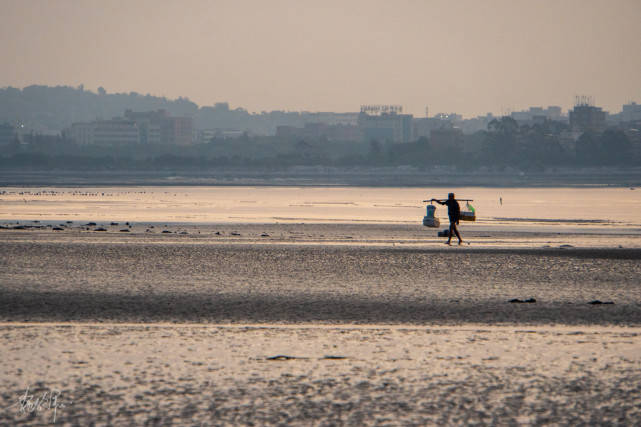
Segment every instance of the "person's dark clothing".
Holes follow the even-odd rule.
[[[458,202],[454,199],[447,199],[444,204],[448,206],[448,211],[449,221],[455,223],[459,221],[460,219],[460,207]]]

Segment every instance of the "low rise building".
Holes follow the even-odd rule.
[[[78,145],[92,145],[94,142],[93,138],[95,123],[92,122],[88,123],[73,123],[70,127],[62,131],[63,138],[70,140],[74,142]]]
[[[358,126],[365,140],[375,140],[383,142],[403,143],[408,142],[412,139],[412,122],[413,116],[409,114],[402,114],[402,108],[399,106],[362,106],[358,119]]]
[[[125,110],[125,118],[134,122],[138,125],[141,135],[141,144],[147,144],[180,145],[190,145],[193,141],[193,126],[192,119],[188,117],[178,117],[170,116],[167,110],[161,110],[142,112],[136,112],[129,110]]]
[[[521,125],[527,124],[530,125],[544,123],[546,120],[561,121],[567,120],[567,117],[562,115],[562,109],[558,106],[548,106],[547,108],[537,107],[531,107],[527,110],[513,112],[509,115]]]
[[[212,142],[210,141],[216,137],[219,131],[218,129],[202,129],[194,131],[194,141],[199,144]]]
[[[110,120],[99,120],[91,122],[81,123],[74,123],[62,132],[64,138],[72,141],[78,145],[86,146],[90,145],[111,146],[132,145],[140,143],[140,133],[138,127],[135,122],[119,118],[115,118]]]
[[[235,129],[202,129],[198,130],[193,130],[194,142],[199,144],[212,142],[213,139],[235,139],[240,138],[244,136],[249,136],[248,132],[246,131]]]
[[[103,146],[122,146],[140,144],[140,134],[136,122],[129,120],[116,118],[111,120],[106,120],[93,122],[93,144]]]
[[[192,119],[187,117],[167,117],[164,122],[164,126],[161,127],[161,143],[169,145],[190,145],[192,142]]]
[[[156,145],[162,144],[167,145],[189,145],[193,143],[192,119],[187,117],[173,117],[163,110],[144,112],[134,112],[128,109],[123,117],[117,117],[110,120],[100,120],[84,123],[74,123],[68,128],[63,131],[63,136],[80,145],[120,145],[133,144]]]
[[[442,152],[450,150],[458,151],[463,149],[463,143],[464,139],[462,129],[455,127],[443,127],[431,130],[429,142],[431,148]]]
[[[628,122],[641,121],[641,104],[633,103],[623,105],[621,114],[620,115],[621,121]]]
[[[590,131],[595,132],[600,132],[604,130],[606,126],[606,113],[601,108],[586,104],[575,105],[573,110],[569,114],[570,125],[572,129],[584,132]]]
[[[8,123],[0,124],[0,145],[7,145],[15,141],[17,137],[16,130],[14,126]]]
[[[358,126],[341,124],[332,125],[323,123],[306,123],[303,128],[291,126],[277,126],[276,132],[276,136],[280,138],[287,139],[297,138],[298,139],[319,140],[324,139],[330,141],[362,141],[363,136]]]

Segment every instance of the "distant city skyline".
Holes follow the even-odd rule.
[[[634,0],[503,1],[405,1],[393,2],[361,1],[309,3],[290,1],[215,1],[157,2],[145,0],[130,2],[115,0],[106,3],[95,1],[20,2],[0,0],[0,55],[5,65],[0,71],[0,87],[12,86],[20,88],[34,84],[79,86],[95,91],[102,86],[109,92],[135,92],[175,98],[186,97],[201,106],[222,102],[254,112],[278,110],[354,112],[363,104],[401,104],[406,112],[421,117],[428,106],[430,114],[456,112],[467,118],[491,113],[499,115],[536,106],[561,106],[565,112],[573,106],[575,95],[592,95],[595,104],[614,114],[630,101],[641,102],[641,24],[641,2]]]

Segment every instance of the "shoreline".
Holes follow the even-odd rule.
[[[154,322],[150,323],[136,322],[131,323],[123,322],[84,322],[80,321],[66,322],[48,322],[0,321],[0,329],[5,328],[91,328],[106,329],[111,328],[152,329],[213,329],[243,332],[248,331],[258,332],[274,330],[278,331],[303,330],[344,331],[369,331],[422,332],[455,331],[475,333],[494,332],[535,333],[560,332],[571,334],[578,331],[591,334],[608,333],[631,333],[641,336],[641,325],[604,325],[596,324],[592,325],[584,324],[571,325],[565,324],[534,324],[530,325],[514,324],[496,324],[492,325],[483,323],[441,324],[418,325],[412,324],[377,323],[373,324],[358,324],[300,323],[294,324],[260,323],[175,323]]]
[[[0,186],[20,187],[41,186],[73,187],[130,186],[160,186],[164,187],[187,186],[214,186],[231,187],[244,186],[267,187],[372,187],[380,188],[397,187],[415,188],[420,187],[444,188],[453,186],[461,187],[516,188],[541,188],[564,187],[570,188],[641,187],[641,168],[630,168],[622,170],[610,168],[563,169],[557,172],[529,173],[508,172],[504,173],[479,172],[465,173],[438,169],[423,171],[401,167],[361,168],[318,167],[294,168],[287,170],[266,170],[234,169],[215,171],[170,170],[159,172],[111,171],[0,171]]]

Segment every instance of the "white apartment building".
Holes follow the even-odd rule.
[[[100,145],[104,146],[127,145],[139,144],[140,140],[140,133],[137,125],[133,121],[116,118],[111,120],[103,120],[86,123],[75,123],[63,131],[64,136],[79,145]]]

